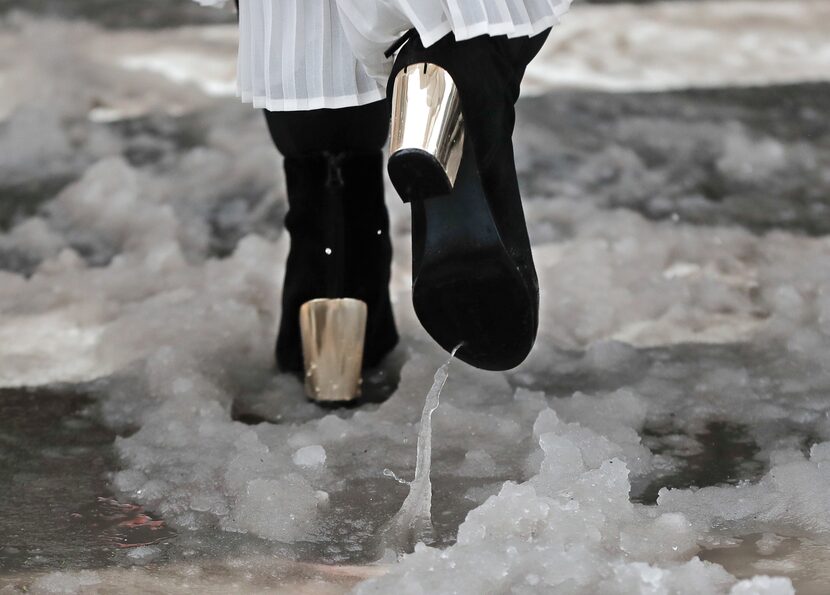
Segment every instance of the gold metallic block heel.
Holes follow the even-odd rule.
[[[446,70],[434,64],[422,63],[409,66],[397,74],[394,81],[391,129],[390,154],[388,169],[392,183],[405,202],[447,194],[451,192],[456,180],[463,152],[464,128],[460,99],[457,87]]]
[[[300,309],[300,324],[305,370],[305,390],[310,399],[327,402],[348,401],[360,396],[362,362],[368,305],[361,300],[349,298],[333,299],[314,299],[303,304]]]

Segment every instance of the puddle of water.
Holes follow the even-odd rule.
[[[698,554],[701,559],[719,564],[725,567],[727,571],[739,578],[748,578],[760,574],[790,577],[798,595],[827,595],[830,582],[830,545],[801,538],[783,537],[772,534],[757,534],[747,536],[732,546],[706,550]]]
[[[667,454],[677,456],[681,467],[675,472],[657,477],[640,493],[631,498],[636,502],[647,504],[656,504],[659,490],[663,488],[681,489],[721,485],[735,485],[743,480],[751,480],[760,478],[766,469],[763,463],[754,458],[761,451],[743,425],[722,421],[712,421],[707,424],[705,431],[694,436],[695,441],[699,447],[698,451],[678,456],[667,446],[675,435],[669,430],[645,430],[644,443],[656,454]]]

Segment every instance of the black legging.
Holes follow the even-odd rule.
[[[264,111],[267,124],[274,143],[279,151],[286,157],[293,157],[325,152],[338,153],[353,151],[361,152],[379,150],[386,142],[390,125],[389,108],[386,101],[382,100],[361,106],[332,109],[322,109],[303,111]]]

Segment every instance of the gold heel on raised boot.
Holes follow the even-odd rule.
[[[390,179],[403,200],[407,202],[448,194],[452,191],[460,165],[464,141],[464,128],[459,94],[455,84],[447,71],[434,64],[422,63],[409,66],[397,74],[394,81],[390,145],[390,157],[388,163]]]
[[[315,299],[302,304],[300,311],[300,324],[305,371],[305,391],[312,400],[329,402],[348,401],[360,396],[362,362],[367,316],[367,304],[361,300],[349,298]]]

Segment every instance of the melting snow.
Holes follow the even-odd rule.
[[[444,356],[424,336],[409,306],[409,223],[406,208],[389,198],[396,255],[393,288],[403,341],[383,373],[404,360],[399,387],[384,404],[327,413],[305,401],[299,381],[272,373],[272,352],[287,239],[280,231],[285,204],[277,159],[259,115],[147,73],[130,73],[89,61],[90,49],[115,34],[136,45],[159,44],[165,34],[103,33],[91,26],[12,17],[22,30],[3,29],[0,41],[27,59],[3,73],[20,95],[3,98],[8,117],[0,130],[0,174],[22,201],[0,234],[0,384],[9,385],[89,381],[103,420],[120,432],[114,488],[183,531],[223,530],[281,542],[292,555],[330,562],[370,563],[379,531],[406,497],[407,487],[385,476],[385,468],[411,478],[414,518],[424,518],[431,480],[433,533],[414,549],[357,589],[364,593],[412,593],[552,590],[579,593],[792,593],[788,579],[761,576],[741,581],[710,559],[712,553],[757,543],[757,553],[792,547],[824,551],[830,538],[829,462],[830,239],[786,230],[757,235],[738,225],[692,225],[679,216],[661,222],[595,202],[608,170],[621,174],[618,188],[639,189],[651,205],[655,176],[671,174],[610,149],[553,190],[535,189],[527,204],[542,289],[542,332],[529,362],[511,373],[486,373],[458,365],[450,379],[435,368]],[[801,167],[827,180],[820,139],[791,151],[778,139],[757,146],[744,128],[714,126],[695,137],[689,124],[640,119],[627,130],[628,139],[646,139],[651,151],[671,139],[690,168],[712,155],[719,175],[740,187],[750,176],[770,183]],[[47,574],[34,585],[44,592],[96,585],[101,573]],[[713,457],[707,437],[724,426],[741,456]],[[137,96],[150,115],[121,123],[109,111],[89,120],[90,109],[134,109]],[[233,420],[233,402],[270,412],[263,423],[249,425]],[[430,478],[424,441],[416,455],[420,414],[435,427]],[[798,567],[768,566],[756,575],[799,574]],[[151,110],[175,103],[185,115],[174,119]],[[30,45],[57,33],[59,42],[34,51]],[[155,546],[132,555],[146,562],[156,556]],[[435,388],[422,411],[421,398],[432,380]],[[446,380],[441,409],[433,407]]]

